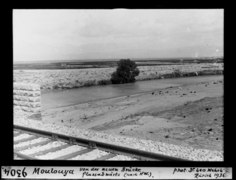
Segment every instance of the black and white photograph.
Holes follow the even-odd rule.
[[[87,160],[108,161],[224,161],[224,32],[224,9],[137,9],[116,8],[112,9],[12,9],[13,25],[13,132],[14,160],[54,160],[77,161]]]

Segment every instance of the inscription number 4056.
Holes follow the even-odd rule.
[[[8,176],[17,177],[15,176],[20,177],[26,177],[27,176],[27,172],[25,172],[25,167],[22,169],[10,169],[4,168],[3,172]]]

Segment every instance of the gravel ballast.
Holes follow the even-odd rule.
[[[16,141],[27,138],[31,137],[33,135],[25,134],[20,134],[19,136],[15,137],[14,138],[15,142]]]
[[[119,156],[116,156],[108,160],[112,160],[116,161],[119,160],[117,161],[122,160],[120,161],[125,160],[133,160],[131,161],[136,160],[138,160],[127,156],[121,155],[117,155]]]
[[[84,148],[80,146],[75,145],[71,146],[67,148],[57,151],[53,152],[50,152],[44,155],[36,156],[36,158],[43,159],[52,159],[57,158],[61,156],[67,155],[67,154],[71,153],[85,149],[86,148]]]
[[[46,138],[39,138],[25,142],[20,143],[16,145],[14,145],[15,148],[19,148],[26,145],[29,145],[44,141]]]
[[[37,121],[18,117],[14,119],[14,124],[31,128],[36,128],[40,130],[43,130],[66,135],[71,136],[83,138],[117,145],[147,151],[160,154],[191,160],[196,161],[223,161],[223,151],[213,151],[205,149],[196,149],[192,147],[188,146],[179,146],[171,144],[149,140],[145,140],[133,138],[123,136],[104,134],[106,133],[100,133],[89,130],[84,130],[76,128],[69,128],[64,126],[60,126],[47,123],[41,121]],[[66,150],[61,150],[60,156],[64,155],[69,152],[70,153],[74,152],[79,150],[77,146],[71,146],[72,149],[66,148]],[[53,153],[48,153],[48,154],[38,157],[44,159],[50,159],[55,158],[58,154],[54,157]],[[114,160],[119,160],[120,157],[114,157]],[[130,157],[126,160],[133,160]],[[120,159],[125,160],[125,158],[120,158]]]
[[[54,141],[56,142],[51,142],[45,145],[41,146],[36,146],[32,148],[31,148],[21,151],[22,154],[26,154],[27,155],[35,153],[46,150],[52,148],[58,147],[66,144],[66,143],[59,141]]]
[[[72,160],[92,160],[108,154],[110,154],[104,151],[98,150],[100,149],[96,149],[88,153],[81,155],[79,155],[71,159]]]

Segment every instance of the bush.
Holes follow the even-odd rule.
[[[181,75],[184,77],[189,77],[195,76],[199,75],[195,72],[186,72]]]
[[[201,70],[203,71],[199,71],[198,74],[199,75],[216,75],[223,74],[223,70]]]
[[[113,84],[121,84],[126,83],[135,82],[135,77],[138,76],[140,71],[139,70],[135,62],[130,60],[131,59],[121,59],[117,64],[118,66],[115,72],[113,72],[110,79]]]
[[[83,85],[83,86],[87,87],[92,86],[96,84],[96,81],[94,80],[87,80],[89,81],[85,81]]]
[[[176,77],[181,77],[182,76],[182,72],[178,69],[175,69],[173,73],[173,76]]]
[[[98,80],[98,85],[106,85],[111,84],[111,81],[109,80],[100,80],[99,82]]]

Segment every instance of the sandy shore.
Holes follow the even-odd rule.
[[[193,160],[223,160],[223,76],[219,76],[213,80],[209,77],[209,81],[199,82],[195,84],[187,84],[181,87],[173,87],[156,90],[152,92],[138,94],[122,97],[97,101],[65,107],[45,110],[42,114],[43,118],[42,122],[33,120],[20,118],[20,115],[15,116],[15,124],[23,125],[45,129],[61,133],[112,143],[129,147],[133,147],[153,152],[185,158]]]

